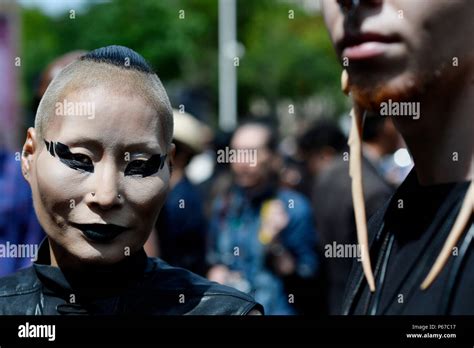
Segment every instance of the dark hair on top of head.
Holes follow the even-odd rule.
[[[138,53],[127,47],[116,45],[112,45],[110,46],[102,47],[91,51],[80,58],[80,60],[108,63],[122,68],[135,70],[147,73],[154,73],[154,71],[145,59]]]
[[[341,152],[347,148],[347,139],[336,122],[331,119],[323,118],[313,122],[305,132],[298,137],[297,142],[298,148],[304,153],[308,154],[312,152],[317,152],[326,147],[331,147],[337,152]]]

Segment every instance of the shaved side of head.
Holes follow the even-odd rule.
[[[56,114],[56,105],[66,99],[68,95],[97,87],[101,87],[116,93],[142,98],[152,106],[159,119],[160,139],[163,139],[165,149],[169,148],[172,140],[173,130],[173,115],[171,105],[167,94],[160,80],[142,56],[128,48],[120,46],[110,46],[94,50],[65,67],[52,81],[41,100],[35,117],[35,128],[39,139],[46,137],[51,121]]]

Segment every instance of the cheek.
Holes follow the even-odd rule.
[[[440,57],[443,53],[443,46],[449,46],[456,41],[460,34],[464,33],[464,30],[456,32],[456,27],[461,21],[462,14],[466,12],[458,1],[438,1],[426,0],[420,1],[404,0],[400,0],[395,3],[401,3],[399,8],[403,8],[404,18],[406,25],[404,25],[406,37],[413,47],[414,53],[423,53],[423,57],[424,63],[432,57]],[[433,53],[433,45],[437,47],[434,55]]]
[[[54,219],[56,223],[60,223],[65,220],[71,210],[71,204],[77,204],[79,195],[77,191],[82,185],[83,180],[85,179],[84,175],[68,168],[61,163],[56,159],[43,152],[37,159],[36,168],[36,204],[40,204],[45,211]]]
[[[141,178],[126,178],[124,184],[124,190],[128,202],[134,211],[136,216],[147,225],[153,223],[166,198],[169,187],[169,177],[167,174],[166,176]]]

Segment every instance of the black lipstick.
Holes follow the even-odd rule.
[[[112,224],[71,224],[75,227],[81,230],[86,237],[90,240],[96,242],[107,242],[112,240],[127,229],[126,227],[116,225]]]

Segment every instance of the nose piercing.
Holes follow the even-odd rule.
[[[119,194],[117,195],[118,199],[121,199],[122,198],[121,194]],[[95,192],[91,192],[92,197],[96,196],[95,195]]]
[[[95,195],[95,192],[91,192],[91,194],[94,198]],[[119,194],[117,196],[120,200],[122,196]]]

